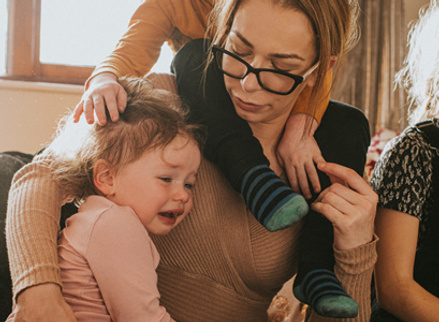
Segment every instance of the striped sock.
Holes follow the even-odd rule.
[[[252,212],[256,219],[266,228],[270,231],[275,231],[289,227],[294,224],[307,214],[309,209],[306,201],[303,196],[295,193],[266,165],[259,165],[249,170],[244,177],[241,186],[241,193],[247,206]]]
[[[302,280],[299,275],[296,278],[293,288],[293,292],[297,299],[302,302],[311,306],[315,312],[323,316],[337,318],[355,318],[358,314],[358,304],[347,293],[338,280],[333,271],[326,269],[316,269],[309,271]]]

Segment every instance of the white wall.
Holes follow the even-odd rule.
[[[64,114],[67,109],[75,106],[80,99],[82,92],[82,86],[59,85],[36,83],[13,82],[0,80],[0,151],[15,150],[32,153],[36,151],[49,141],[56,126],[56,121]],[[406,9],[406,24],[417,18],[419,8],[424,5],[429,3],[429,0],[404,0]]]
[[[82,94],[82,86],[35,83],[7,81],[0,80],[0,151],[17,150],[17,151],[33,153],[40,149],[43,145],[49,141],[56,127],[57,121],[71,108],[75,106],[80,99]]]

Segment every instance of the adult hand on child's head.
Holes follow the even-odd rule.
[[[109,72],[105,72],[95,76],[90,80],[89,87],[83,95],[80,102],[76,107],[74,113],[74,121],[78,122],[82,113],[84,113],[87,121],[90,125],[94,123],[94,113],[100,125],[105,125],[107,121],[106,114],[106,109],[108,109],[110,116],[113,121],[117,121],[119,117],[119,113],[122,113],[125,109],[127,101],[127,95],[123,87],[117,82],[117,76]]]
[[[33,286],[26,289],[18,295],[14,313],[15,317],[13,321],[20,322],[30,321],[59,322],[75,322],[77,321],[70,306],[65,302],[60,288],[57,284],[50,283]]]
[[[306,133],[305,129],[307,122],[311,116],[300,113],[290,115],[286,127],[285,132],[278,146],[278,160],[280,164],[286,171],[290,185],[294,192],[303,194],[306,199],[310,199],[312,195],[309,184],[309,180],[315,193],[319,193],[321,188],[315,164],[326,161],[322,157],[320,149],[313,135],[318,125],[316,120],[312,117],[312,125],[310,133]]]
[[[378,200],[378,196],[376,194],[366,181],[353,170],[334,163],[319,163],[318,168],[329,176],[332,184],[320,194],[312,205],[312,209],[324,215],[332,223],[334,231],[334,247],[340,250],[350,249],[368,243],[372,240],[374,231],[374,222]]]

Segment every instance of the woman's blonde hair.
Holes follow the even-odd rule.
[[[194,141],[201,148],[204,138],[204,132],[200,126],[186,124],[186,110],[177,96],[167,91],[155,89],[149,80],[139,78],[122,78],[118,80],[127,93],[127,106],[117,122],[112,122],[107,113],[108,122],[104,127],[96,123],[92,126],[87,124],[83,117],[78,124],[73,124],[72,114],[68,116],[61,124],[56,137],[44,152],[53,156],[54,164],[53,178],[67,194],[73,196],[78,201],[97,193],[93,183],[93,170],[96,163],[99,159],[103,159],[110,163],[115,171],[128,164],[137,160],[148,150],[165,147],[178,135],[183,135]]]
[[[319,98],[327,95],[330,93],[324,93],[324,79],[326,75],[330,60],[330,55],[338,56],[339,62],[342,58],[342,56],[356,44],[358,37],[358,28],[357,19],[359,8],[356,0],[266,0],[285,8],[292,9],[301,11],[308,17],[315,32],[317,59],[319,63],[316,82],[312,91],[310,103],[307,111],[314,116],[316,110]],[[220,46],[224,46],[231,29],[236,13],[240,6],[247,1],[252,0],[218,0],[210,17],[212,27],[208,30],[208,34],[213,38],[213,44]],[[211,56],[208,61],[211,62],[213,58]]]
[[[409,105],[408,110],[409,115],[408,119],[411,124],[436,116],[439,112],[439,5],[437,0],[432,0],[429,5],[423,8],[420,12],[419,20],[412,24],[408,36],[408,52],[404,62],[404,67],[396,74],[396,82],[405,88],[408,94]]]

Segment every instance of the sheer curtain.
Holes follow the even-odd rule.
[[[386,128],[398,132],[406,126],[406,111],[405,95],[402,89],[394,86],[394,75],[402,67],[406,37],[406,27],[404,23],[404,5],[403,0],[359,0],[361,10],[359,18],[361,33],[360,41],[356,46],[345,58],[342,66],[336,76],[332,93],[332,98],[355,106],[363,110],[370,123],[372,135],[381,129]]]

